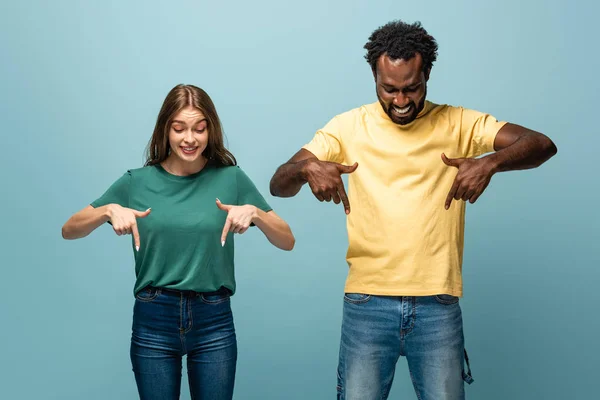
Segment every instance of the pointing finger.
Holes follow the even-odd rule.
[[[227,219],[224,226],[221,237],[221,242],[222,246],[224,246],[228,232],[229,232],[231,225],[231,221],[228,217]]]
[[[345,213],[348,214],[350,213],[350,206],[349,202],[343,183],[340,183],[338,187],[338,191],[340,199],[343,204],[345,209]]]
[[[444,163],[449,166],[457,167],[459,166],[459,162],[458,159],[451,159],[447,157],[443,152],[441,156]]]
[[[450,206],[452,200],[455,196],[456,192],[458,188],[458,183],[456,179],[455,178],[453,185],[450,190],[447,196],[445,204],[445,209],[448,210]]]
[[[339,171],[341,172],[339,173],[349,174],[347,173],[352,173],[357,169],[358,165],[358,164],[356,161],[353,165],[349,166],[344,165],[340,165]]]
[[[131,227],[131,229],[134,240],[136,251],[139,251],[140,247],[140,241],[139,234],[137,226],[137,224],[133,224]]]
[[[133,210],[133,213],[136,218],[144,218],[149,215],[150,211],[151,213],[151,208],[149,208],[145,211],[143,211]]]
[[[216,204],[218,208],[224,211],[228,211],[230,210],[232,206],[221,203],[221,202],[217,197],[216,202]]]

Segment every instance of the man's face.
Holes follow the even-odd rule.
[[[427,81],[429,77],[429,71],[423,71],[422,56],[418,53],[409,60],[399,59],[393,60],[387,54],[383,54],[378,60],[375,75],[377,97],[384,110],[393,122],[400,125],[404,125],[413,121],[424,107],[427,90]]]

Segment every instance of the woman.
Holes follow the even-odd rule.
[[[66,240],[85,237],[105,222],[109,222],[117,235],[131,234],[135,260],[136,284],[131,346],[131,361],[141,399],[179,399],[182,355],[186,354],[191,395],[194,399],[232,399],[237,353],[236,339],[229,299],[235,291],[233,233],[243,234],[250,226],[256,225],[272,244],[284,250],[291,250],[294,245],[294,237],[288,225],[274,213],[251,181],[237,165],[235,158],[224,146],[221,124],[212,100],[202,89],[189,85],[178,85],[170,91],[162,105],[148,149],[145,167],[127,171],[98,199],[71,217],[62,228],[62,235]]]

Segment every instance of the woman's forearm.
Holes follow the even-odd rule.
[[[273,212],[265,212],[257,208],[257,216],[253,220],[254,224],[262,231],[270,242],[277,247],[283,250],[287,250],[288,251],[293,249],[295,243],[295,239],[288,224]]]
[[[96,208],[89,206],[76,213],[66,222],[62,228],[62,237],[69,240],[81,238],[87,236],[94,230],[109,220],[109,209],[110,205],[107,205]]]

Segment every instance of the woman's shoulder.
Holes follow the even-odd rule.
[[[155,165],[150,165],[146,166],[133,168],[126,170],[124,176],[130,178],[132,182],[135,181],[143,181],[160,179],[161,173],[159,170],[161,166]]]
[[[238,185],[243,183],[249,180],[248,176],[247,176],[242,167],[238,165],[232,165],[228,166],[214,166],[211,168],[213,176],[219,181],[228,184],[233,184]]]
[[[155,172],[156,172],[157,166],[155,165],[147,165],[149,166],[145,166],[136,168],[132,168],[127,170],[127,173],[133,177],[141,177],[146,176]]]
[[[223,165],[214,165],[209,167],[211,172],[215,174],[218,174],[222,176],[234,176],[238,174],[240,170],[239,166],[235,165],[221,166]]]

